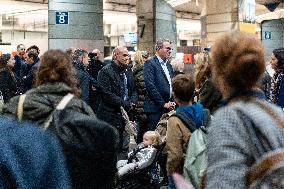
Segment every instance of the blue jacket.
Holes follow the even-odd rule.
[[[159,112],[164,109],[163,107],[165,103],[166,103],[173,98],[170,97],[170,86],[165,73],[164,72],[162,67],[156,55],[149,60],[145,62],[144,67],[144,77],[147,93],[146,98],[145,96],[144,111],[147,112]],[[171,78],[173,78],[173,69],[171,65],[172,64],[167,63],[167,67]]]
[[[29,124],[22,124],[0,116],[0,188],[17,188],[21,189],[34,188],[42,188],[67,189],[71,188],[71,184],[69,175],[64,156],[61,148],[56,138],[50,135],[38,128]]]
[[[81,91],[81,99],[87,103],[88,105],[89,103],[90,85],[91,83],[92,85],[92,78],[87,71],[86,66],[85,68],[84,64],[79,61],[75,61],[73,62],[76,72],[76,78],[78,82],[79,87]]]

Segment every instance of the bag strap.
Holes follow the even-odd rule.
[[[58,104],[53,112],[49,115],[48,119],[44,122],[44,130],[46,130],[49,126],[53,118],[53,115],[56,110],[63,110],[70,101],[74,96],[73,94],[69,93],[68,94],[64,96],[60,102]]]
[[[23,113],[24,111],[23,106],[26,96],[26,94],[22,94],[21,96],[20,94],[17,110],[17,116],[19,121],[23,120],[22,119]]]
[[[185,114],[187,113],[181,112],[177,112],[179,113],[175,113],[170,116],[174,116],[180,119],[190,131],[192,133],[197,129],[196,124]]]

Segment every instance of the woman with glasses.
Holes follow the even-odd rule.
[[[2,54],[4,55],[0,56],[0,91],[1,91],[3,96],[4,102],[6,102],[11,98],[17,95],[18,93],[18,91],[17,82],[13,72],[12,71],[13,66],[14,68],[15,61],[11,54]]]

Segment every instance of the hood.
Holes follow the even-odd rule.
[[[204,109],[202,105],[199,103],[194,103],[190,106],[179,106],[176,110],[177,114],[178,112],[182,112],[186,113],[186,114],[190,119],[191,117],[191,119],[196,125],[198,127],[203,125],[204,116],[203,109]]]

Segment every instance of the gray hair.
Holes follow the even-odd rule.
[[[163,43],[165,42],[169,42],[171,45],[172,42],[168,39],[164,38],[160,38],[156,41],[155,48],[157,51],[158,49],[163,47]]]
[[[73,55],[73,60],[77,60],[81,58],[79,57],[85,56],[83,55],[87,54],[89,53],[85,50],[81,49],[76,49]]]

